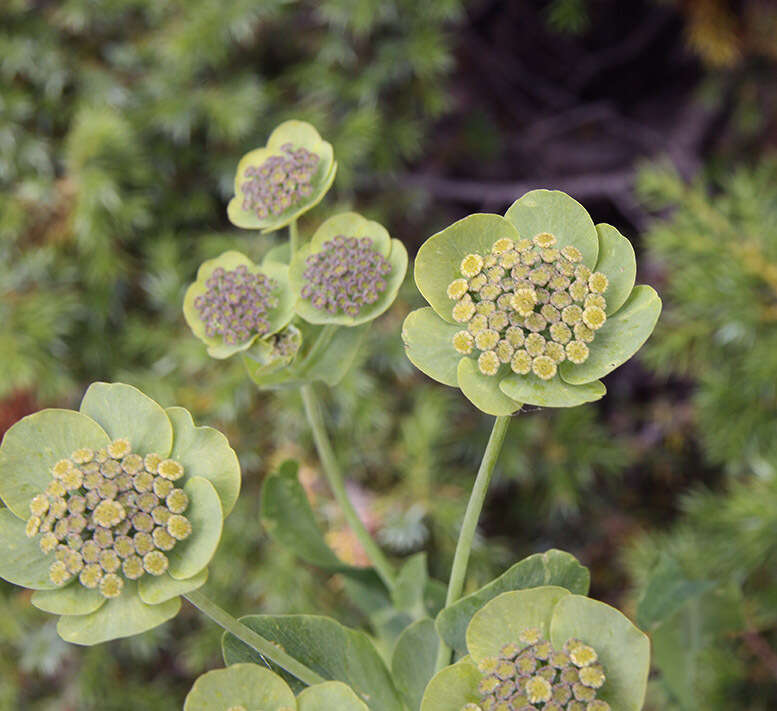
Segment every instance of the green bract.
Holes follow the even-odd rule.
[[[325,682],[308,687],[295,698],[293,692],[282,678],[268,669],[251,663],[237,663],[226,668],[207,672],[196,680],[185,701],[184,711],[334,711],[369,711],[367,707],[346,684],[335,681]]]
[[[495,696],[503,700],[505,711],[520,711],[543,708],[586,710],[639,711],[643,706],[649,669],[650,645],[647,637],[615,608],[556,586],[543,587],[503,593],[489,602],[474,615],[467,629],[466,638],[469,655],[435,675],[426,688],[420,711],[456,711],[495,708],[482,700]]]
[[[238,165],[235,180],[235,195],[228,204],[228,217],[233,224],[241,228],[260,229],[264,232],[280,229],[320,202],[334,180],[337,168],[331,144],[323,140],[314,127],[308,123],[291,119],[279,125],[271,134],[265,147],[256,149],[243,156]],[[288,160],[288,150],[304,152],[306,156],[300,162],[304,165],[294,165],[295,159]],[[263,202],[260,195],[270,197]]]
[[[292,290],[298,295],[295,310],[300,317],[311,324],[337,324],[347,326],[356,326],[372,320],[387,310],[394,300],[405,276],[408,259],[406,250],[400,241],[392,238],[383,226],[356,213],[349,212],[332,216],[320,226],[309,243],[302,247],[292,260],[289,269],[289,278]]]
[[[88,388],[79,410],[47,409],[24,418],[8,429],[0,446],[0,497],[7,508],[0,509],[0,578],[33,590],[32,604],[45,611],[61,616],[57,629],[64,640],[87,645],[143,632],[172,618],[181,606],[178,596],[200,587],[207,579],[207,567],[219,543],[223,519],[236,503],[240,487],[240,470],[237,458],[223,434],[209,427],[196,427],[188,410],[178,407],[163,408],[137,389],[125,384],[94,383]]]
[[[411,312],[403,325],[403,337],[408,357],[423,373],[444,384],[460,388],[467,398],[483,412],[507,416],[525,404],[552,407],[569,407],[600,399],[606,391],[599,379],[632,357],[653,331],[662,307],[659,297],[650,286],[635,286],[636,264],[632,244],[614,228],[605,224],[595,225],[581,204],[560,191],[533,190],[516,201],[503,216],[474,213],[429,238],[420,248],[415,263],[415,284],[431,306]]]
[[[198,270],[196,281],[189,286],[185,295],[183,308],[184,316],[193,333],[206,344],[209,356],[224,359],[249,348],[259,339],[266,339],[284,328],[293,317],[294,297],[288,286],[288,266],[279,262],[267,259],[260,265],[255,265],[248,257],[237,251],[227,251],[216,258],[204,262]]]

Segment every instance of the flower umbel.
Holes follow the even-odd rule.
[[[269,331],[270,324],[267,318],[268,311],[278,305],[278,300],[274,293],[277,288],[276,282],[262,273],[249,272],[246,264],[240,264],[235,269],[227,270],[222,267],[217,267],[205,282],[207,291],[194,299],[194,306],[205,325],[205,331],[208,337],[222,337],[224,344],[235,345],[243,342],[253,335],[263,335]]]
[[[387,287],[386,277],[391,271],[391,265],[388,260],[374,249],[373,240],[368,237],[355,238],[339,235],[324,243],[321,250],[307,257],[303,274],[306,283],[301,292],[303,298],[310,301],[315,308],[332,314],[341,313],[356,317],[364,305],[374,304]]]
[[[221,359],[232,356],[253,346],[258,340],[265,339],[284,328],[292,318],[294,306],[294,296],[288,288],[288,266],[267,258],[259,266],[245,255],[235,251],[227,251],[214,259],[208,260],[199,267],[196,281],[188,287],[184,300],[184,316],[194,335],[205,343],[210,356]]]
[[[286,143],[281,146],[281,154],[271,156],[258,166],[248,166],[244,175],[246,179],[241,185],[243,197],[242,209],[253,212],[260,220],[271,215],[278,215],[304,198],[309,197],[313,190],[311,182],[320,162],[320,156],[302,147],[295,148],[292,143]]]
[[[354,327],[375,319],[389,308],[395,299],[407,269],[407,253],[401,242],[392,238],[383,226],[356,213],[346,212],[332,216],[319,227],[309,242],[301,247],[293,257],[289,266],[289,282],[297,297],[295,312],[307,323],[320,325],[329,324]]]
[[[485,711],[529,711],[533,709],[543,709],[549,711],[610,711],[610,704],[597,698],[597,691],[605,683],[605,674],[593,648],[576,639],[569,639],[559,651],[541,637],[539,629],[531,628],[520,634],[517,642],[504,645],[498,656],[483,659],[478,666],[483,676],[479,688],[481,699],[479,706],[472,704],[465,706],[462,711],[479,708]]]
[[[588,345],[595,339],[596,331],[606,323],[606,300],[603,295],[609,284],[607,276],[600,272],[593,272],[583,263],[581,251],[570,245],[556,250],[556,236],[546,232],[534,236],[532,240],[503,238],[496,241],[488,255],[470,253],[462,259],[459,269],[462,276],[449,283],[446,295],[455,302],[452,312],[453,318],[467,327],[453,337],[453,348],[463,356],[475,349],[480,351],[477,362],[480,372],[489,376],[496,375],[501,363],[509,363],[514,372],[523,375],[532,372],[544,381],[555,377],[558,364],[567,359],[576,364],[585,363],[589,354]]]
[[[137,634],[163,623],[179,612],[181,595],[201,587],[207,579],[208,566],[219,544],[224,518],[234,506],[241,485],[237,457],[224,436],[212,428],[197,426],[185,408],[164,408],[133,387],[119,383],[93,383],[86,392],[79,410],[49,409],[24,417],[5,432],[0,450],[0,578],[34,591],[30,602],[41,610],[61,616],[56,629],[64,640],[78,644],[92,644]]]

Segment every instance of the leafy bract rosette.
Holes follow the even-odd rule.
[[[211,357],[223,359],[250,348],[260,339],[265,339],[282,330],[291,320],[294,310],[294,295],[288,286],[288,266],[267,258],[260,265],[254,264],[250,258],[238,251],[228,251],[215,258],[204,262],[198,269],[196,281],[189,286],[185,295],[183,309],[185,320],[196,337],[206,344],[208,353]]]
[[[324,222],[315,233],[309,243],[302,247],[292,259],[289,269],[290,286],[297,296],[295,308],[297,314],[308,323],[356,326],[369,322],[385,312],[395,299],[406,273],[408,260],[407,251],[399,240],[392,238],[383,226],[356,213],[348,212],[335,215]]]
[[[307,687],[296,697],[284,680],[269,669],[250,663],[238,663],[225,668],[207,672],[196,680],[185,701],[184,711],[228,711],[261,709],[261,711],[355,711],[368,711],[368,708],[346,684],[336,681],[325,682]]]
[[[7,508],[0,509],[0,578],[34,591],[31,602],[41,610],[61,616],[56,630],[65,641],[87,645],[144,632],[172,618],[180,608],[179,596],[200,587],[207,580],[207,567],[220,541],[223,519],[234,507],[241,486],[238,459],[224,436],[213,428],[196,426],[188,410],[177,406],[165,409],[131,385],[96,382],[89,387],[78,410],[46,409],[21,419],[7,431],[0,446],[0,498]]]
[[[424,693],[420,711],[484,711],[489,708],[504,711],[530,711],[537,709],[560,711],[639,711],[643,707],[649,669],[650,647],[648,638],[615,608],[556,586],[542,587],[503,593],[484,605],[471,619],[466,634],[468,655],[434,675]]]
[[[476,407],[492,415],[509,415],[525,404],[552,407],[569,407],[600,399],[607,392],[599,379],[632,357],[653,331],[661,310],[661,301],[651,286],[635,286],[636,265],[633,247],[614,227],[604,224],[595,225],[583,206],[561,191],[533,190],[516,201],[504,216],[474,213],[429,238],[418,251],[414,273],[417,287],[430,306],[410,313],[402,327],[407,356],[423,372],[443,384],[459,388]]]
[[[290,119],[276,127],[269,137],[266,146],[250,151],[239,162],[235,178],[235,195],[229,202],[227,212],[231,222],[238,227],[268,232],[280,229],[320,202],[332,184],[337,168],[331,144],[323,140],[315,128],[308,123]]]

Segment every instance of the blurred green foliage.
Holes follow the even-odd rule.
[[[465,7],[461,0],[325,0],[317,3],[276,0],[7,0],[0,16],[0,427],[43,405],[73,406],[91,380],[115,379],[136,384],[165,405],[181,404],[228,435],[244,466],[244,489],[214,562],[206,592],[232,613],[323,612],[357,627],[367,621],[346,600],[342,581],[301,565],[256,527],[260,478],[289,455],[297,458],[314,508],[339,555],[358,562],[362,557],[321,479],[297,392],[257,393],[237,362],[214,363],[187,330],[180,313],[183,292],[200,262],[232,247],[257,258],[275,242],[231,229],[224,214],[236,162],[247,150],[264,143],[273,125],[292,116],[310,121],[333,143],[340,166],[333,197],[307,216],[300,228],[307,235],[331,209],[354,203],[411,243],[420,235],[401,233],[410,210],[429,235],[445,224],[424,214],[425,198],[416,194],[368,197],[356,189],[422,155],[438,158],[434,129],[455,98],[448,82]],[[631,612],[647,615],[644,591],[658,589],[664,576],[687,583],[679,609],[653,609],[652,630],[664,643],[689,649],[684,658],[665,661],[652,688],[651,710],[774,708],[774,663],[767,652],[777,648],[775,430],[777,279],[777,166],[768,161],[752,171],[718,167],[725,180],[686,185],[666,169],[640,175],[640,196],[661,215],[643,238],[648,276],[664,297],[666,311],[645,356],[665,385],[635,362],[608,379],[609,394],[601,404],[563,412],[526,411],[513,421],[473,553],[468,587],[477,588],[523,555],[565,546],[593,568],[594,595],[616,603],[632,588]],[[421,549],[428,551],[432,576],[447,578],[463,508],[491,423],[450,390],[423,379],[404,357],[398,331],[405,314],[422,303],[409,282],[394,308],[374,326],[358,363],[336,392],[322,390],[334,443],[359,510],[380,541],[397,559]],[[146,635],[95,649],[68,647],[23,592],[0,583],[0,708],[46,711],[141,708],[177,709],[195,676],[220,664],[219,631],[187,608],[173,622]],[[581,33],[598,19],[591,3],[561,0],[543,5],[544,20],[561,33]],[[460,130],[496,157],[501,143],[477,106]],[[696,681],[681,690],[665,672],[673,663]],[[665,632],[697,629],[692,645]],[[754,103],[746,126],[766,126]],[[699,612],[706,624],[687,627]]]
[[[774,228],[777,218],[777,161],[767,159],[752,169],[740,168],[716,180],[699,180],[689,186],[667,167],[646,168],[640,175],[639,190],[647,204],[656,209],[671,209],[669,219],[659,220],[645,236],[647,247],[665,274],[664,294],[668,305],[654,339],[646,348],[646,360],[677,383],[693,377],[693,417],[705,457],[728,474],[720,490],[694,488],[680,502],[682,515],[668,531],[648,533],[634,540],[626,553],[630,569],[642,593],[642,611],[662,595],[673,604],[653,619],[654,662],[662,673],[654,690],[655,709],[772,709],[777,701],[774,685],[777,614],[777,540],[773,534],[777,520],[777,452],[774,435],[777,422],[777,252]]]

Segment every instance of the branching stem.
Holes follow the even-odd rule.
[[[326,680],[303,664],[292,657],[275,644],[260,635],[239,621],[209,599],[201,591],[197,590],[184,595],[189,602],[226,631],[232,634],[260,654],[278,665],[307,685],[322,683]]]
[[[312,385],[307,384],[300,387],[306,413],[312,432],[317,451],[326,476],[335,498],[342,509],[348,523],[358,539],[382,580],[391,591],[395,585],[395,577],[393,569],[387,558],[372,537],[361,520],[346,491],[342,474],[334,454],[324,423],[319,403]]]

